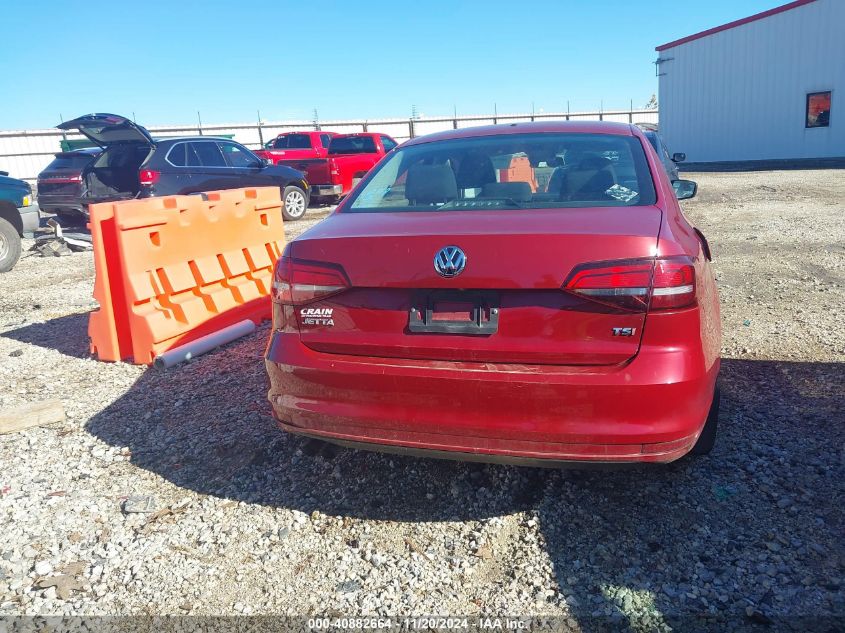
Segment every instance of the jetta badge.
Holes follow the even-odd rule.
[[[446,246],[439,250],[434,258],[434,267],[437,273],[444,277],[450,278],[459,275],[464,269],[467,262],[467,258],[462,250],[456,246]]]

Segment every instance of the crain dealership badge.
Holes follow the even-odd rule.
[[[312,325],[333,326],[334,324],[333,317],[333,308],[302,308],[300,314],[303,325]]]
[[[434,267],[437,273],[444,277],[455,277],[463,271],[467,262],[467,258],[463,251],[457,246],[446,246],[439,250],[434,258]]]

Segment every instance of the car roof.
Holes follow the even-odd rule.
[[[631,125],[626,123],[599,121],[544,121],[542,122],[526,122],[481,126],[444,131],[414,138],[404,143],[406,146],[436,141],[499,135],[536,133],[559,133],[604,134],[627,136],[635,135]]]
[[[287,135],[292,134],[322,134],[337,135],[337,133],[332,131],[324,130],[293,130],[284,132],[278,134],[276,138]]]
[[[347,138],[348,137],[366,137],[379,136],[383,135],[386,136],[388,135],[380,132],[353,132],[355,133],[336,134],[337,137]]]
[[[243,144],[230,138],[205,135],[201,136],[185,136],[163,137],[157,137],[154,139],[156,143],[163,142],[186,141],[227,141],[236,143],[240,145]]]

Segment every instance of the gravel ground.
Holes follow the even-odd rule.
[[[838,630],[845,622],[843,587],[843,451],[845,231],[845,170],[686,174],[700,183],[700,195],[684,208],[711,241],[723,307],[723,401],[718,445],[710,456],[654,468],[619,471],[555,471],[385,456],[344,449],[313,455],[312,444],[277,431],[268,412],[262,355],[268,330],[166,373],[120,363],[100,363],[87,355],[87,312],[92,309],[93,262],[89,253],[57,259],[26,258],[0,281],[0,409],[54,397],[64,401],[68,422],[0,437],[0,614],[253,614],[326,615],[513,614],[562,616],[557,625],[576,631],[629,626],[631,630],[726,630],[769,623],[769,630]],[[152,497],[152,513],[131,511],[144,496]],[[291,236],[312,222],[287,224]]]

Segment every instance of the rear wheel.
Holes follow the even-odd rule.
[[[5,219],[0,218],[0,272],[8,272],[16,265],[21,253],[21,238],[14,226]]]
[[[306,211],[308,202],[305,192],[300,188],[296,186],[286,186],[283,191],[283,215],[284,219],[293,221],[301,219],[304,215]]]
[[[718,420],[720,405],[720,387],[717,385],[714,392],[714,396],[708,416],[701,434],[692,449],[690,454],[697,455],[705,455],[711,452],[716,440]]]

